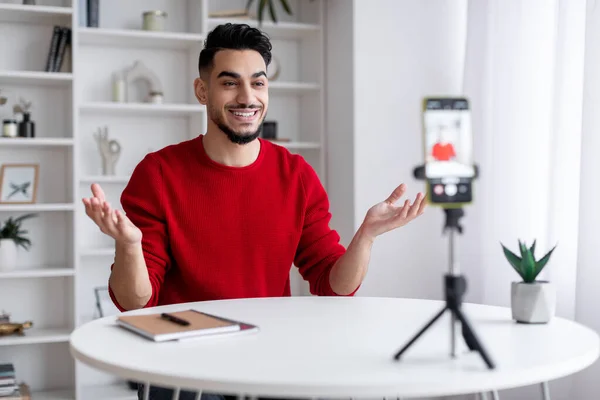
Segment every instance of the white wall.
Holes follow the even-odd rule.
[[[597,149],[600,149],[600,136],[598,132],[600,128],[600,116],[597,111],[600,104],[600,49],[597,44],[600,36],[600,10],[594,0],[587,3],[585,76],[584,87],[583,120],[582,128],[584,132],[582,143],[580,207],[580,236],[578,262],[578,274],[576,298],[576,320],[595,330],[600,333],[600,319],[597,307],[593,306],[600,303],[600,293],[598,286],[600,279],[600,272],[597,253],[598,243],[598,234],[590,234],[597,231],[600,224],[600,210],[597,205],[600,197],[600,186],[598,182],[598,171],[600,171],[600,159],[597,155]],[[596,362],[594,365],[578,374],[575,379],[573,398],[585,400],[598,397],[600,389],[600,362]]]
[[[370,207],[386,198],[396,186],[403,182],[408,184],[408,194],[413,198],[425,185],[412,177],[412,169],[422,161],[420,108],[422,97],[430,95],[460,95],[466,5],[464,1],[434,1],[424,2],[388,0],[356,1],[333,0],[327,2],[327,40],[328,118],[329,149],[328,153],[330,194],[333,216],[332,225],[339,230],[345,242],[349,241]],[[442,235],[443,212],[439,209],[430,208],[420,219],[401,229],[380,236],[373,249],[369,273],[357,295],[432,298],[442,298],[442,274],[448,269],[447,238]],[[342,39],[334,45],[333,40]]]

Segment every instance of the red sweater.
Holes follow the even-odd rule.
[[[206,155],[201,136],[149,154],[138,164],[121,196],[122,207],[129,218],[143,233],[142,245],[153,293],[146,307],[187,302],[234,298],[291,296],[289,274],[293,263],[310,286],[311,294],[336,296],[329,283],[329,273],[336,260],[345,252],[337,232],[329,227],[330,215],[328,197],[312,167],[300,155],[293,155],[286,149],[261,139],[261,150],[256,161],[247,167],[228,167],[215,162]],[[113,302],[120,310],[124,311],[110,290]]]

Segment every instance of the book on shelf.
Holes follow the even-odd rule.
[[[86,27],[99,27],[99,0],[78,0],[78,8],[79,12],[78,19],[79,26]]]
[[[173,340],[185,340],[195,338],[228,334],[250,332],[259,330],[257,326],[239,321],[229,319],[199,311],[191,309],[182,311],[167,313],[157,313],[137,315],[123,315],[116,318],[117,325],[156,342],[161,342]]]
[[[4,396],[0,394],[0,400],[32,400],[30,390],[27,384],[21,383],[17,388],[16,390],[9,394]]]
[[[21,399],[20,391],[20,387],[17,383],[15,371],[13,363],[5,363],[0,365],[0,399]]]
[[[71,44],[71,28],[64,26],[54,26],[47,57],[45,69],[46,72],[57,72],[61,71],[66,56],[67,50]]]

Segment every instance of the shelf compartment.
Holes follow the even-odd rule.
[[[71,73],[55,72],[31,71],[0,71],[0,84],[5,85],[34,85],[57,86],[71,85],[73,77]],[[0,14],[2,11],[0,8]]]
[[[25,335],[21,336],[13,335],[0,337],[0,346],[26,345],[31,344],[58,343],[68,342],[70,337],[71,330],[65,328],[61,329],[55,328],[37,328],[33,327],[25,330]]]
[[[42,267],[29,267],[27,268],[18,268],[12,271],[0,271],[0,280],[5,279],[32,278],[64,277],[74,276],[76,271],[72,268],[60,268],[52,267],[54,268]]]
[[[36,391],[32,392],[32,399],[39,400],[75,400],[74,391],[66,389],[64,390]]]
[[[0,138],[0,147],[68,147],[73,146],[74,142],[73,138],[45,138],[40,137],[36,138]]]
[[[96,45],[141,48],[150,48],[154,49],[158,48],[176,50],[185,50],[195,46],[202,46],[204,38],[202,35],[196,34],[168,32],[159,32],[139,30],[109,29],[83,27],[79,29],[79,40],[81,45]]]
[[[269,91],[274,93],[293,94],[299,94],[317,92],[321,89],[320,85],[316,83],[294,82],[282,82],[274,81],[269,83]]]
[[[58,19],[62,20],[63,23],[70,23],[71,17],[73,10],[71,7],[62,7],[38,5],[8,4],[4,3],[0,3],[0,21],[7,22],[18,22],[33,23],[37,24],[42,23],[48,23]]]
[[[74,211],[74,203],[36,203],[34,204],[0,204],[0,212],[43,212],[66,211]]]
[[[99,175],[97,176],[85,176],[80,178],[80,183],[90,183],[88,184],[97,183],[113,183],[124,184],[128,182],[131,177],[127,175],[117,176],[119,175],[111,176],[105,176]]]
[[[138,400],[137,392],[129,389],[125,384],[110,384],[108,385],[82,386],[82,392],[83,398],[91,400]]]
[[[280,21],[276,23],[269,21],[263,21],[259,27],[258,21],[254,20],[227,18],[208,18],[208,25],[210,31],[218,25],[230,22],[236,22],[245,23],[253,27],[259,28],[263,31],[268,34],[271,39],[276,40],[288,40],[301,39],[320,32],[321,28],[318,24],[312,24]]]
[[[115,248],[113,247],[103,247],[101,248],[86,248],[81,250],[80,253],[81,256],[91,257],[96,256],[114,256],[115,252]]]
[[[290,149],[320,149],[321,145],[317,142],[304,142],[292,141],[288,142],[282,141],[272,141],[273,144],[281,146]]]
[[[113,114],[132,115],[161,116],[188,116],[204,112],[205,107],[199,104],[183,104],[167,103],[163,104],[141,103],[98,102],[91,102],[80,105],[80,111],[89,113],[94,112],[98,113],[105,112],[109,112]]]

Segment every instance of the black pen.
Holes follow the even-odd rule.
[[[191,324],[189,322],[185,320],[172,315],[167,313],[162,313],[161,316],[161,318],[168,320],[175,323],[183,326],[187,326]]]

